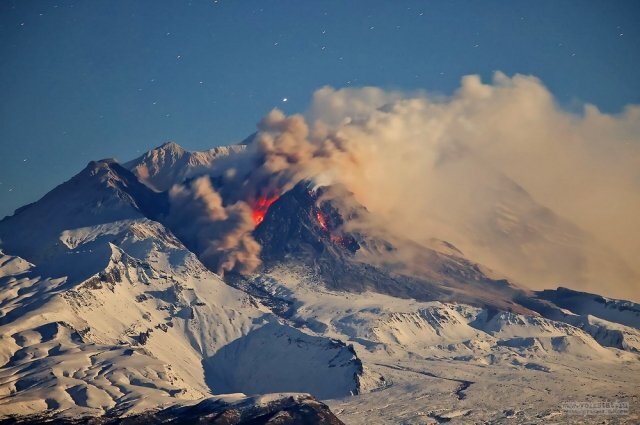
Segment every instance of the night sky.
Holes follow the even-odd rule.
[[[288,113],[304,111],[314,90],[325,85],[340,87],[373,85],[388,89],[415,90],[451,94],[464,74],[479,74],[487,81],[493,72],[534,74],[547,85],[563,108],[578,112],[584,102],[596,104],[602,111],[617,113],[628,103],[640,103],[640,3],[636,1],[372,1],[250,1],[246,0],[192,1],[70,1],[0,0],[0,217],[39,197],[83,168],[89,160],[112,157],[126,161],[170,139],[191,150],[201,150],[241,140],[255,130],[255,123],[275,105]]]

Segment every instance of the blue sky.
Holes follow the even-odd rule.
[[[451,93],[465,74],[480,74],[486,81],[495,70],[536,75],[549,87],[562,107],[576,111],[583,102],[593,103],[606,112],[617,113],[625,104],[640,103],[640,2],[636,1],[445,1],[248,1],[92,1],[1,1],[0,8],[0,217],[39,197],[83,168],[89,160],[110,157],[127,160],[170,139],[193,151],[241,140],[254,130],[256,122],[275,105],[289,113],[304,111],[314,90],[327,84],[336,87],[373,85],[389,89],[416,90]]]

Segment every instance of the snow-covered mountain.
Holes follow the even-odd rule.
[[[130,170],[144,183],[155,189],[162,191],[169,189],[173,184],[180,183],[189,178],[203,174],[214,174],[223,172],[230,158],[246,150],[246,144],[231,145],[214,148],[207,151],[195,152],[189,152],[174,142],[168,142],[123,165]]]
[[[449,242],[435,240],[427,246],[391,237],[384,232],[349,226],[351,218],[369,213],[342,189],[300,183],[270,203],[251,235],[261,246],[262,267],[247,276],[229,272],[222,278],[207,268],[172,230],[168,188],[206,174],[215,182],[239,160],[246,162],[244,145],[192,153],[170,142],[122,166],[114,160],[93,161],[79,174],[0,223],[0,417],[75,419],[87,416],[105,416],[113,424],[126,414],[136,423],[166,423],[177,418],[217,417],[220,423],[344,423],[536,422],[562,418],[561,401],[618,400],[637,405],[640,370],[640,305],[564,289],[534,292],[467,258]],[[635,410],[620,420],[632,423],[640,418]],[[334,413],[314,397],[325,401]]]

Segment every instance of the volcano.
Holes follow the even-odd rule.
[[[390,234],[350,191],[339,185],[320,185],[308,179],[253,201],[240,199],[241,189],[224,185],[232,165],[251,164],[250,146],[200,155],[166,144],[124,165],[114,160],[91,161],[80,173],[0,223],[0,423],[168,423],[182,420],[229,424],[260,423],[386,423],[463,420],[473,422],[539,422],[562,414],[557,402],[570,393],[577,401],[615,397],[622,403],[636,403],[640,372],[640,305],[563,288],[534,292],[471,259],[448,241],[437,240],[425,245]],[[191,231],[213,238],[219,237],[214,230],[241,224],[240,247],[255,240],[262,264],[251,273],[229,272],[222,277],[204,265],[201,253],[173,228],[171,188],[207,176],[227,198],[206,191],[191,199],[198,208],[180,204]],[[230,220],[204,230],[212,216]],[[232,243],[222,236],[213,247],[223,249]],[[632,423],[638,418],[631,413],[620,421]]]

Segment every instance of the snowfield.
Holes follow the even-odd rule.
[[[424,303],[371,293],[348,295],[325,290],[313,278],[313,273],[294,266],[272,270],[256,282],[276,296],[288,295],[297,308],[292,320],[305,326],[307,330],[351,342],[371,375],[379,374],[385,381],[371,383],[366,393],[353,397],[330,399],[327,404],[346,424],[437,423],[447,421],[466,423],[538,423],[553,419],[561,423],[583,423],[600,417],[567,416],[560,406],[562,401],[623,400],[630,403],[631,414],[613,418],[620,423],[636,423],[640,418],[636,407],[640,401],[640,367],[638,346],[627,351],[602,346],[584,329],[562,322],[505,312],[493,312],[465,305],[434,302]],[[635,340],[640,334],[637,329],[606,323],[625,332]]]
[[[331,339],[308,335],[284,323],[248,295],[225,284],[214,274],[204,268],[194,256],[168,235],[158,239],[156,223],[143,220],[117,226],[108,234],[122,246],[107,242],[111,255],[107,263],[87,279],[76,283],[65,278],[44,279],[38,275],[38,269],[18,257],[2,256],[2,285],[0,327],[3,366],[0,370],[0,408],[3,414],[29,414],[53,410],[72,416],[103,414],[115,410],[131,414],[183,400],[196,400],[213,393],[244,392],[250,394],[289,391],[312,392],[328,397],[356,393],[360,362],[349,347]],[[75,239],[93,243],[94,228],[64,233],[65,241],[72,232]]]

